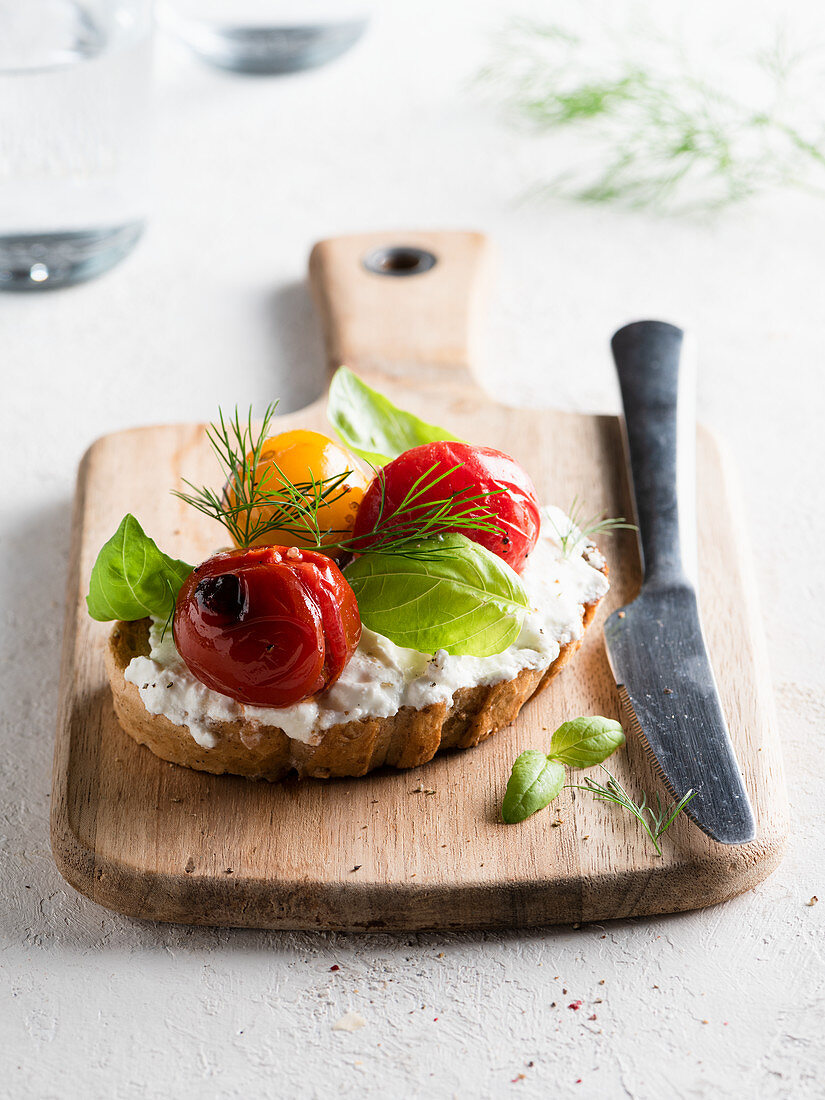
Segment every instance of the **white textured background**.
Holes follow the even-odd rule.
[[[39,1097],[477,1096],[805,1098],[823,1096],[823,920],[822,738],[825,686],[822,668],[823,420],[825,202],[786,194],[704,226],[611,210],[519,203],[537,168],[535,143],[502,127],[467,84],[488,52],[488,33],[516,8],[505,0],[386,0],[366,39],[346,58],[322,71],[274,81],[243,80],[205,70],[165,40],[158,55],[158,194],[148,236],[130,260],[98,282],[54,294],[0,299],[3,448],[0,692],[0,1096]],[[160,926],[123,919],[86,901],[62,882],[51,860],[46,827],[73,471],[95,436],[134,423],[210,418],[219,402],[261,405],[280,394],[295,408],[317,393],[323,372],[319,335],[302,282],[309,246],[323,235],[391,227],[479,227],[494,237],[500,252],[484,382],[511,401],[601,410],[618,407],[606,341],[619,324],[647,314],[693,329],[701,346],[700,416],[726,437],[743,478],[749,527],[740,534],[754,546],[789,779],[795,830],[783,868],[752,893],[715,910],[670,918],[505,934],[380,936],[296,935]],[[350,1035],[331,1028],[348,1009],[361,1013],[367,1025]],[[819,5],[798,3],[801,14],[815,15]]]

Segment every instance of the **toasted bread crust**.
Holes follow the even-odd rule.
[[[394,716],[353,721],[329,727],[314,745],[289,738],[281,728],[264,725],[253,727],[243,721],[215,722],[214,731],[219,743],[213,748],[202,748],[193,738],[187,726],[173,724],[166,716],[150,714],[143,704],[137,686],[125,680],[124,673],[133,657],[149,655],[149,619],[115,623],[107,648],[106,663],[116,714],[124,731],[164,760],[214,774],[232,773],[254,779],[279,780],[294,771],[300,776],[323,778],[362,775],[385,764],[408,769],[428,762],[442,748],[471,748],[514,721],[523,705],[559,673],[581,644],[582,638],[566,643],[547,669],[524,670],[514,678],[492,685],[461,688],[455,692],[451,705],[433,704],[418,710],[404,706]],[[588,627],[598,604],[598,600],[583,607],[583,627]]]

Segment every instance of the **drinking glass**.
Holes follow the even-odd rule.
[[[151,0],[0,0],[0,289],[34,290],[72,284],[104,272],[129,252],[141,235],[146,211],[148,126],[151,56]]]
[[[165,0],[160,8],[162,24],[205,61],[222,68],[250,74],[275,74],[292,72],[319,66],[341,55],[361,37],[367,25],[372,0]]]

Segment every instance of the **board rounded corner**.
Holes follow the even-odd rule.
[[[770,831],[763,833],[746,845],[713,844],[710,849],[662,869],[659,874],[650,875],[630,911],[610,916],[642,917],[674,914],[708,908],[728,902],[760,885],[777,869],[784,856],[789,836],[786,822],[775,820]]]
[[[139,867],[116,861],[104,860],[72,827],[65,814],[58,809],[50,818],[50,846],[57,870],[68,885],[88,900],[106,909],[130,918],[143,919],[159,919],[146,912],[146,895],[145,876]]]

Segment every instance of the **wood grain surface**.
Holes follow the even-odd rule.
[[[168,493],[184,477],[197,482],[220,478],[199,424],[137,429],[105,437],[90,448],[79,472],[68,594],[52,800],[52,845],[59,868],[71,885],[101,904],[136,917],[203,924],[278,928],[397,929],[502,927],[623,917],[697,908],[730,898],[765,878],[780,860],[788,826],[782,768],[748,556],[727,464],[706,432],[697,435],[700,599],[714,669],[757,822],[757,840],[739,848],[717,845],[684,818],[663,838],[664,856],[658,858],[632,818],[579,792],[565,789],[552,808],[515,827],[500,824],[498,811],[512,761],[522,749],[546,747],[555,726],[577,714],[620,716],[620,703],[604,651],[600,627],[608,612],[632,599],[641,579],[634,533],[617,531],[599,541],[610,562],[612,587],[578,656],[545,693],[527,706],[515,724],[473,750],[448,754],[412,771],[383,770],[360,779],[267,783],[197,773],[159,760],[119,730],[102,662],[109,626],[89,620],[83,601],[94,557],[128,510],[167,552],[194,562],[222,543],[221,530]],[[491,401],[470,380],[469,368],[485,246],[478,234],[408,234],[349,238],[316,247],[310,267],[333,363],[344,348],[351,367],[377,379],[396,401],[468,438],[508,450],[528,467],[544,500],[565,506],[577,494],[594,510],[631,515],[620,424],[616,417],[511,409]],[[432,272],[405,278],[371,275],[359,263],[366,250],[389,242],[431,248],[440,260]],[[640,745],[632,741],[610,763],[617,776],[635,793],[659,789]],[[282,419],[279,427],[325,429],[324,400]],[[440,343],[405,339],[437,308],[445,318]],[[398,374],[395,365],[406,342],[408,373]],[[409,308],[402,288],[417,283],[416,302]],[[363,309],[376,316],[375,345]],[[415,374],[412,365],[424,354],[428,369]],[[440,370],[452,381],[434,389]]]

